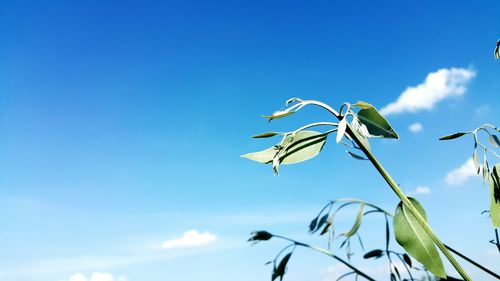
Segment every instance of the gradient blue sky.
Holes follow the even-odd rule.
[[[462,68],[475,73],[462,96],[446,98],[429,110],[389,115],[389,119],[400,135],[400,141],[372,140],[374,152],[407,192],[424,185],[432,192],[416,195],[428,210],[430,222],[445,241],[499,272],[500,257],[488,240],[493,238],[489,220],[479,213],[488,207],[488,192],[475,177],[456,187],[445,183],[446,174],[464,164],[473,151],[471,138],[441,144],[436,139],[443,134],[474,128],[486,122],[499,124],[500,61],[493,59],[493,48],[500,35],[499,1],[302,1],[0,1],[0,281],[61,281],[80,273],[89,278],[93,272],[111,273],[115,280],[142,281],[174,280],[178,281],[269,280],[270,268],[263,265],[284,245],[277,241],[251,247],[245,242],[252,230],[265,229],[326,246],[325,239],[313,240],[306,233],[308,222],[329,198],[357,197],[393,210],[398,201],[369,163],[352,160],[331,140],[319,156],[305,163],[282,167],[280,177],[273,176],[271,168],[240,158],[241,154],[270,146],[273,141],[249,139],[250,135],[271,130],[290,130],[305,123],[330,118],[319,110],[308,109],[287,119],[267,123],[258,116],[282,108],[286,99],[296,96],[324,101],[337,108],[344,101],[366,100],[381,108],[396,100],[405,89],[424,83],[427,75],[441,69]],[[335,263],[330,259],[302,250],[292,259],[287,280],[327,280]],[[161,242],[181,236],[191,229],[216,235],[216,242],[200,247],[161,250]],[[383,221],[374,219],[361,228],[361,233],[374,248],[383,238]],[[412,134],[407,127],[418,121],[424,130]],[[478,280],[488,280],[472,269],[471,274]],[[349,227],[349,214],[342,223]]]

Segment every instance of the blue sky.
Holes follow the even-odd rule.
[[[271,130],[292,130],[306,123],[331,118],[320,110],[306,109],[289,118],[268,123],[259,116],[284,107],[284,101],[291,97],[321,100],[337,108],[344,102],[367,101],[382,109],[409,90],[426,97],[427,105],[387,115],[400,135],[399,141],[372,140],[374,153],[406,191],[427,190],[431,193],[416,195],[428,210],[430,223],[445,241],[499,272],[498,254],[488,242],[493,236],[489,221],[480,212],[488,207],[488,194],[478,178],[464,176],[465,180],[452,183],[446,176],[466,163],[472,152],[471,138],[444,143],[437,142],[439,135],[472,129],[486,122],[499,125],[500,63],[493,59],[493,48],[500,35],[499,1],[421,1],[417,3],[381,1],[110,1],[4,1],[0,2],[0,281],[45,281],[268,280],[271,269],[263,265],[284,245],[277,241],[251,247],[245,242],[252,230],[265,229],[325,246],[326,240],[306,236],[308,222],[329,198],[356,197],[393,210],[398,201],[369,163],[352,160],[330,139],[322,153],[311,161],[281,168],[281,176],[273,176],[271,167],[239,158],[241,154],[271,146],[272,140],[252,140],[248,136]],[[286,280],[325,280],[339,270],[331,259],[301,250],[292,260]],[[374,219],[361,228],[361,233],[375,248],[380,239],[383,221]],[[186,232],[203,242],[191,245],[181,238]],[[407,128],[418,122],[423,129],[415,133]],[[471,274],[480,281],[488,278],[472,269]],[[162,247],[166,241],[181,245],[173,248]],[[350,215],[338,223],[350,226]],[[445,80],[444,90],[433,87]],[[463,73],[455,77],[452,68]]]

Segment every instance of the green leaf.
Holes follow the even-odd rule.
[[[396,240],[406,251],[409,254],[418,261],[433,274],[440,277],[445,278],[446,275],[442,261],[434,243],[432,240],[406,206],[401,201],[397,206],[393,221],[394,232]],[[424,219],[427,221],[425,210],[415,198],[407,197],[410,201]]]
[[[378,111],[373,105],[367,103],[363,103],[363,107],[357,114],[357,116],[360,120],[367,128],[369,133],[373,136],[398,139],[399,137],[398,135],[391,126],[388,122]]]
[[[491,180],[489,181],[490,187],[490,214],[493,226],[496,227],[500,227],[500,163],[497,163],[494,167],[491,173]]]
[[[272,276],[272,281],[273,281],[278,278],[280,278],[280,281],[282,280],[286,270],[286,266],[292,254],[292,252],[291,252],[286,255],[283,258],[280,262],[278,266],[274,268]]]
[[[272,163],[273,158],[276,156],[279,151],[279,149],[275,146],[262,151],[245,154],[241,156],[241,157],[245,158],[262,163],[267,164]]]
[[[439,140],[448,140],[455,139],[467,134],[467,133],[462,132],[458,132],[456,133],[444,136],[439,138]]]
[[[265,133],[264,133],[252,136],[252,138],[267,138],[275,136],[279,134],[280,133],[274,132],[267,132]]]
[[[376,258],[381,258],[379,257],[383,256],[384,252],[382,250],[378,249],[374,250],[373,250],[367,253],[362,257],[365,259],[367,259],[375,257]]]
[[[326,142],[326,135],[322,133],[313,131],[301,131],[296,133],[294,139],[287,137],[283,143],[283,145],[286,149],[284,155],[280,157],[280,164],[292,164],[302,162],[310,159],[318,155],[321,150]]]
[[[354,235],[358,230],[362,222],[363,214],[365,205],[366,204],[362,203],[359,205],[359,209],[354,223],[350,230],[342,234],[344,236],[348,237],[348,238]]]
[[[326,141],[326,135],[322,133],[313,131],[301,131],[296,133],[293,137],[290,135],[285,138],[282,143],[269,148],[262,151],[250,153],[240,156],[255,161],[266,164],[272,163],[274,158],[278,156],[278,152],[280,152],[278,162],[281,164],[291,164],[305,161],[314,157],[319,154]]]
[[[497,135],[493,134],[494,135],[490,135],[489,140],[489,141],[492,146],[497,148],[500,147],[500,140]]]

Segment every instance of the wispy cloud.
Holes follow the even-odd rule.
[[[431,193],[431,189],[429,187],[425,186],[417,186],[415,190],[411,191],[408,192],[408,195],[422,195],[429,194]]]
[[[429,110],[433,108],[435,104],[449,97],[462,95],[466,92],[468,83],[477,75],[472,69],[456,68],[452,68],[448,69],[444,68],[437,71],[429,73],[423,83],[412,87],[408,87],[398,98],[395,102],[389,104],[381,109],[381,113],[385,115],[396,114],[406,112],[416,112],[422,110]]]
[[[176,248],[187,248],[198,247],[213,243],[217,240],[217,236],[207,231],[203,233],[200,233],[196,230],[191,230],[184,233],[182,237],[178,238],[174,238],[169,240],[164,241],[162,244],[162,249],[166,250]]]
[[[449,185],[456,186],[462,185],[464,183],[470,178],[475,176],[475,170],[474,163],[472,158],[469,158],[466,162],[459,167],[451,171],[447,174],[445,178],[445,182]]]
[[[413,133],[418,133],[422,131],[423,129],[423,127],[421,123],[417,122],[416,122],[412,124],[407,128]]]

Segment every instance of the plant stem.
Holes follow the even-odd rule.
[[[369,276],[346,261],[329,251],[322,248],[303,243],[283,236],[277,235],[273,235],[273,237],[283,239],[291,242],[298,246],[300,246],[308,248],[317,251],[333,258],[342,263],[354,271],[359,275],[371,281],[375,281],[375,279]]]
[[[472,280],[471,278],[465,271],[441,241],[428,224],[409,200],[389,174],[381,164],[375,157],[364,145],[359,139],[357,135],[353,133],[352,128],[348,125],[346,131],[352,138],[365,154],[374,166],[379,172],[391,188],[396,194],[411,213],[417,220],[429,236],[454,267],[461,276],[466,280]]]
[[[384,179],[419,223],[436,245],[446,257],[461,276],[468,281],[472,281],[471,277],[469,276],[441,241],[418,211],[412,204],[407,197],[399,187],[398,185],[381,164],[359,138],[353,131],[349,124],[347,124],[346,131],[360,148],[371,162]],[[311,100],[303,101],[303,105],[312,104],[324,108],[340,120],[343,118],[339,113],[329,106],[321,102]]]
[[[485,272],[491,275],[500,280],[500,275],[497,274],[479,264],[466,256],[455,250],[447,245],[445,245],[447,249],[459,256],[470,263],[479,268]]]

